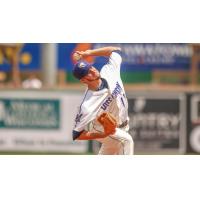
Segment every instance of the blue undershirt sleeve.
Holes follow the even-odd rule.
[[[73,130],[72,134],[73,140],[75,140],[80,136],[83,131],[78,132],[78,131]]]

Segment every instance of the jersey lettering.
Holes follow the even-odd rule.
[[[116,86],[113,92],[112,93],[113,100],[115,98],[117,98],[118,94],[120,94],[122,90],[122,89],[119,83],[117,81]]]
[[[103,103],[104,104],[100,107],[104,110],[106,110],[106,109],[110,104],[112,102],[112,98],[111,97],[107,97],[109,98]]]
[[[114,99],[118,97],[117,96],[121,93],[122,89],[119,83],[117,81],[116,86],[111,95],[111,96],[108,97],[104,102],[101,107],[101,109],[103,109],[105,111]]]

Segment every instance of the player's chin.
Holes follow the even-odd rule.
[[[98,74],[95,80],[99,80],[101,78],[100,75],[101,74]]]
[[[99,76],[94,80],[99,80],[100,78],[100,76]]]

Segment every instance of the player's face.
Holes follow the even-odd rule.
[[[87,84],[91,82],[99,79],[100,78],[100,74],[98,70],[96,68],[92,67],[89,69],[89,70],[88,74],[84,77],[81,79],[81,83],[82,82]]]

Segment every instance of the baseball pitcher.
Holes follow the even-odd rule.
[[[134,151],[134,145],[133,140],[128,131],[129,129],[128,104],[120,74],[120,68],[122,60],[121,55],[121,49],[117,47],[106,47],[97,49],[82,51],[77,51],[73,54],[73,58],[78,62],[74,65],[73,74],[82,83],[87,85],[87,89],[80,105],[78,108],[78,112],[75,119],[75,125],[73,131],[73,140],[97,140],[102,144],[100,149],[99,154],[104,155],[132,155]],[[83,60],[90,56],[105,56],[109,58],[108,63],[102,67],[100,72],[91,64]]]

